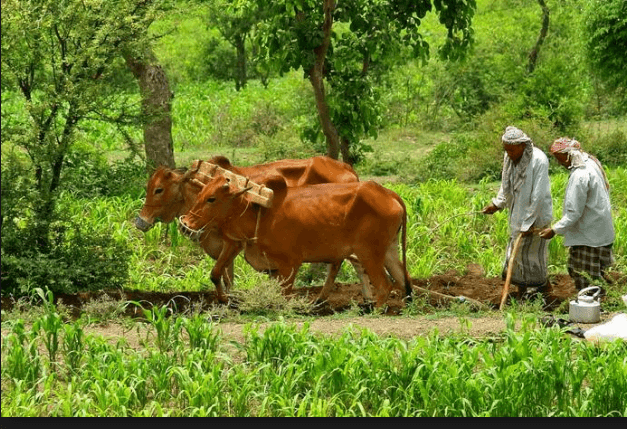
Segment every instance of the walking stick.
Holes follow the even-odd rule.
[[[522,231],[517,237],[514,243],[511,255],[510,255],[505,283],[503,288],[499,310],[502,310],[504,306],[509,290],[514,263],[515,258],[518,252],[523,235]]]

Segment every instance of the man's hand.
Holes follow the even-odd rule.
[[[491,204],[483,208],[482,213],[490,215],[500,210],[497,206],[492,203]]]
[[[554,237],[555,235],[555,231],[551,228],[545,228],[547,229],[543,229],[539,234],[540,237],[544,239],[550,239]]]

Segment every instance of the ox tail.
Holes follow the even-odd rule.
[[[407,257],[406,253],[407,245],[407,211],[406,206],[402,198],[398,196],[400,202],[403,209],[403,218],[401,226],[401,238],[402,262],[405,279],[405,293],[407,302],[411,301],[412,296],[412,292],[411,279],[407,270]]]

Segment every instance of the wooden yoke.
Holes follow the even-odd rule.
[[[197,170],[197,172],[209,178],[212,178],[217,175],[221,175],[227,178],[240,189],[250,188],[247,192],[250,196],[252,202],[267,208],[271,207],[272,205],[274,194],[271,189],[251,181],[247,177],[236,174],[228,170],[222,168],[217,165],[201,160],[195,160],[190,168],[193,170]],[[205,184],[206,180],[200,180]]]

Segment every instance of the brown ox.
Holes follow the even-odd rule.
[[[209,179],[194,170],[174,170],[160,166],[148,181],[145,204],[135,220],[135,226],[146,233],[157,221],[170,222],[190,209],[202,187],[195,178],[202,180]],[[238,174],[245,176],[258,183],[263,184],[267,177],[272,177],[277,174],[284,177],[288,186],[333,182],[345,183],[358,181],[358,176],[348,164],[322,156],[301,160],[285,160],[249,167],[234,167],[226,157],[218,156],[207,161]],[[198,240],[204,251],[216,261],[224,248],[221,236],[217,231],[209,231]],[[255,248],[248,247],[245,253],[246,260],[258,271],[266,271],[275,269],[259,256]],[[233,271],[233,260],[224,269],[222,280],[227,292],[232,287]],[[368,292],[368,280],[364,277],[360,265],[352,257],[351,261],[364,281],[364,293]],[[332,284],[340,267],[332,267],[326,282]],[[221,286],[216,286],[219,299],[225,300]]]
[[[243,242],[255,248],[256,257],[277,268],[277,275],[281,279],[286,293],[290,293],[298,268],[305,262],[332,262],[337,269],[343,260],[355,254],[363,266],[376,292],[376,307],[386,302],[392,287],[388,272],[398,287],[404,287],[406,296],[411,296],[410,280],[406,268],[406,210],[404,202],[397,194],[372,181],[340,184],[323,184],[292,188],[287,187],[281,175],[267,180],[266,185],[275,191],[272,207],[264,208],[250,202],[245,190],[237,189],[223,176],[218,175],[206,184],[189,212],[180,218],[180,225],[191,238],[198,238],[208,231],[221,231],[225,246],[211,273],[211,280],[218,285],[223,268],[232,262]],[[326,299],[331,285],[326,282],[318,299]],[[398,243],[400,231],[403,257],[399,260]]]

